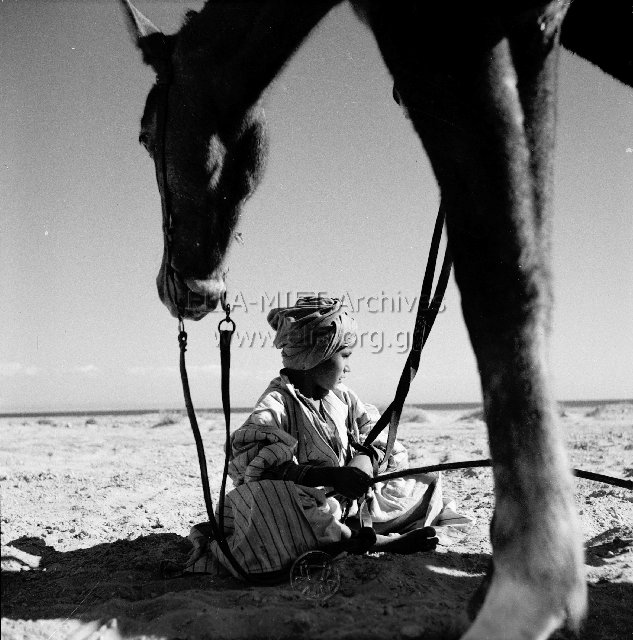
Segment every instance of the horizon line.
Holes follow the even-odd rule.
[[[158,413],[181,413],[186,414],[186,407],[174,408],[122,409],[79,409],[44,411],[24,411],[0,412],[0,418],[25,418],[74,416],[139,415]],[[405,403],[404,407],[411,407],[419,409],[438,410],[444,410],[475,409],[483,406],[482,401],[471,402]],[[609,404],[633,403],[633,398],[599,398],[601,399],[563,400],[556,400],[558,404],[571,407],[575,407],[596,404],[602,405]],[[197,413],[223,413],[223,407],[205,407],[196,409]],[[231,407],[231,413],[251,413],[254,407]],[[387,408],[388,402],[383,408]]]

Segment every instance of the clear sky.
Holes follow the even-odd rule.
[[[1,261],[0,412],[181,407],[176,323],[158,301],[154,282],[162,250],[160,206],[152,162],[137,142],[138,123],[152,78],[130,41],[118,5],[113,1],[4,0],[0,5],[1,75],[0,253]],[[269,166],[260,189],[247,204],[240,227],[245,243],[234,247],[229,260],[229,299],[236,303],[234,318],[240,331],[261,331],[252,344],[233,347],[233,406],[251,406],[280,367],[279,353],[265,339],[266,313],[276,299],[294,301],[300,291],[344,295],[366,337],[353,356],[349,383],[367,402],[384,403],[391,399],[405,356],[406,338],[415,318],[410,306],[419,290],[439,194],[422,147],[391,97],[391,83],[371,36],[345,5],[331,12],[270,89],[266,109],[271,141]],[[633,397],[633,215],[633,93],[568,53],[562,58],[559,142],[557,151],[555,239],[556,306],[551,366],[559,400]],[[480,401],[475,364],[461,316],[458,291],[451,282],[443,311],[423,354],[422,369],[410,392],[409,402]],[[219,406],[219,355],[213,335],[220,316],[188,324],[192,390],[197,406]],[[137,5],[168,33],[178,28],[184,9],[203,4],[140,0]]]

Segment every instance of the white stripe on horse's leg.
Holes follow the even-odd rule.
[[[542,640],[569,618],[573,625],[583,616],[585,597],[582,555],[567,459],[557,427],[549,385],[546,356],[551,304],[548,230],[551,211],[551,157],[553,146],[556,41],[550,22],[539,22],[537,14],[518,16],[516,20],[483,15],[480,5],[468,16],[440,7],[403,15],[378,6],[370,21],[409,115],[426,148],[441,187],[457,281],[460,288],[463,311],[480,370],[495,478],[496,512],[492,534],[494,574],[482,608],[466,639],[502,639]],[[552,3],[553,16],[563,3]],[[419,21],[429,20],[427,29]]]

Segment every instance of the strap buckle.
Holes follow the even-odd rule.
[[[187,343],[187,333],[185,329],[184,321],[182,315],[179,314],[178,319],[178,341],[182,352],[186,351]]]
[[[221,319],[218,325],[218,330],[221,331],[228,332],[231,334],[235,331],[236,327],[235,322],[231,319],[230,314],[231,306],[226,301],[226,291],[224,291],[221,297],[220,301],[222,308],[225,312],[225,318]],[[221,324],[226,323],[230,326],[227,328],[223,328]]]

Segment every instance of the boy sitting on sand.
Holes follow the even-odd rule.
[[[264,574],[285,569],[303,552],[314,549],[407,553],[434,550],[438,540],[431,525],[442,526],[449,514],[453,525],[464,525],[470,521],[443,507],[440,474],[419,474],[374,485],[368,490],[371,468],[369,456],[357,455],[355,445],[361,444],[378,417],[375,408],[364,404],[342,382],[350,370],[349,361],[356,338],[356,323],[342,308],[340,299],[300,298],[294,307],[272,309],[267,320],[276,332],[274,345],[282,350],[283,370],[269,385],[246,422],[232,434],[229,474],[236,487],[226,495],[224,520],[229,549],[248,573]],[[207,541],[200,529],[194,527],[191,537],[197,552],[189,571],[220,573],[223,568],[237,575],[215,540]],[[387,472],[408,468],[407,451],[397,441],[389,458]],[[378,439],[371,445],[383,450],[387,438]],[[333,489],[335,496],[325,497]]]

